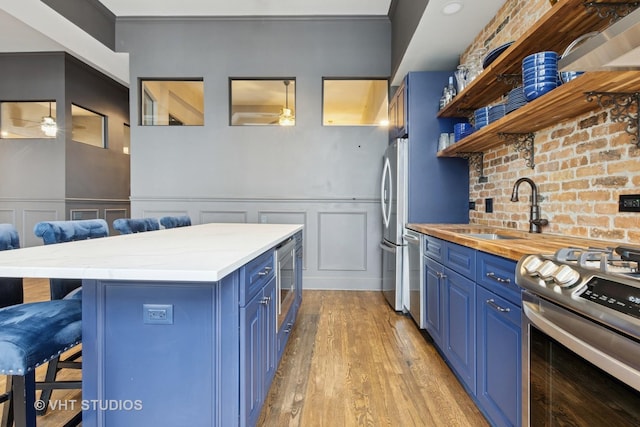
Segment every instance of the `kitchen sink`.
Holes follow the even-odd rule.
[[[520,239],[523,237],[500,234],[492,233],[465,233],[467,236],[477,238],[489,240],[499,240],[506,239],[504,240],[513,239]]]

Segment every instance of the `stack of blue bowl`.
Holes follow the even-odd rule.
[[[505,104],[498,104],[493,106],[489,107],[489,113],[488,117],[489,119],[489,123],[492,123],[501,118],[504,117],[505,113]]]
[[[505,106],[505,115],[519,108],[527,103],[527,101],[524,94],[524,90],[523,86],[519,86],[509,92],[507,96],[507,100]]]
[[[456,123],[458,124],[454,124],[454,142],[457,142],[467,136],[471,134],[474,130],[473,126],[469,123]]]
[[[478,130],[485,126],[489,123],[489,107],[483,107],[474,111],[474,117],[475,129]]]
[[[559,78],[557,64],[558,60],[558,56],[556,52],[548,51],[533,54],[525,57],[522,62],[522,71],[524,91],[525,97],[527,101],[531,101],[549,92],[557,87]]]

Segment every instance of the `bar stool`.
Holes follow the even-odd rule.
[[[113,221],[113,228],[117,230],[122,234],[128,234],[151,231],[160,230],[160,225],[157,218],[120,218]]]
[[[160,219],[160,224],[166,229],[174,228],[179,227],[191,226],[191,220],[189,216],[186,215],[182,216],[165,216]]]
[[[34,228],[34,233],[37,237],[41,237],[45,245],[62,243],[97,238],[107,237],[109,232],[107,222],[102,219],[92,219],[88,220],[50,221],[38,222]],[[50,278],[51,300],[76,300],[81,303],[82,293],[82,279],[70,279]],[[82,354],[81,349],[62,360],[56,357],[49,361],[45,378],[46,382],[54,381],[59,371],[63,369],[81,369],[82,365],[78,360]],[[45,402],[42,410],[38,410],[38,414],[45,414],[51,394],[51,389],[44,389],[39,400]]]
[[[37,366],[57,359],[61,353],[81,343],[82,328],[81,323],[82,312],[81,301],[72,299],[27,303],[23,303],[22,278],[0,278],[0,336],[0,375],[7,375],[7,392],[0,396],[0,403],[8,401],[8,406],[3,412],[1,427],[10,427],[15,420],[15,427],[36,427],[35,390],[50,391],[59,388],[70,389],[81,388],[81,381],[55,381],[35,382],[35,370]],[[0,250],[19,249],[19,240],[17,230],[10,224],[0,224]],[[75,415],[66,425],[78,425],[81,421],[81,413]]]
[[[89,220],[49,221],[38,222],[34,228],[34,234],[42,239],[45,245],[61,243],[95,238],[108,237],[108,225],[104,219],[91,219]],[[60,279],[50,278],[51,299],[74,298],[81,299],[81,293],[78,293],[82,282],[80,279]],[[77,291],[71,295],[70,293],[75,290]]]

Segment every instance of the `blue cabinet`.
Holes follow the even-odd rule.
[[[445,353],[451,365],[469,390],[475,395],[476,377],[476,322],[475,313],[476,287],[474,282],[448,268],[445,268],[444,323]]]
[[[519,426],[521,422],[521,305],[519,289],[515,282],[516,262],[482,252],[478,252],[477,295],[477,347],[478,355],[477,400],[494,426]]]
[[[251,262],[241,270],[241,277],[244,277],[244,295],[251,298],[245,305],[240,308],[240,426],[252,426],[256,424],[265,398],[277,367],[276,312],[276,283],[274,267],[273,252],[269,251]],[[263,284],[260,288],[256,290],[256,283]]]
[[[516,426],[520,424],[521,388],[521,340],[520,307],[479,286],[477,292],[478,356],[478,373],[477,396],[478,401],[489,417],[494,426]]]
[[[424,256],[424,269],[423,269],[425,289],[425,296],[426,300],[423,306],[426,307],[426,329],[438,347],[443,348],[443,326],[442,305],[444,290],[444,266],[433,260]]]
[[[426,319],[426,327],[441,353],[493,426],[519,426],[521,421],[521,360],[520,289],[515,283],[515,261],[479,251],[430,236],[425,236],[424,261],[424,272]]]

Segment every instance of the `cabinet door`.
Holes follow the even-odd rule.
[[[477,397],[480,404],[491,419],[491,424],[497,426],[519,426],[521,421],[521,340],[520,309],[515,305],[478,285],[477,292],[478,371]]]
[[[475,327],[476,323],[475,306],[475,282],[445,267],[444,324],[445,346],[445,354],[451,365],[468,388],[475,396],[476,374],[476,332]]]
[[[263,345],[264,340],[262,337],[264,328],[263,315],[263,293],[259,292],[248,304],[240,309],[240,415],[241,425],[255,425],[262,406],[264,385],[264,376],[263,359],[265,351]]]
[[[441,308],[443,301],[443,282],[441,278],[444,273],[444,267],[440,264],[424,256],[424,267],[423,271],[424,277],[423,282],[425,286],[425,296],[426,300],[424,306],[426,309],[426,329],[436,344],[441,350],[444,349],[443,342],[443,321]]]
[[[263,291],[263,318],[261,319],[263,326],[262,332],[264,339],[264,375],[263,398],[266,396],[277,367],[277,345],[276,324],[277,320],[276,303],[276,281],[274,276],[265,287]]]

